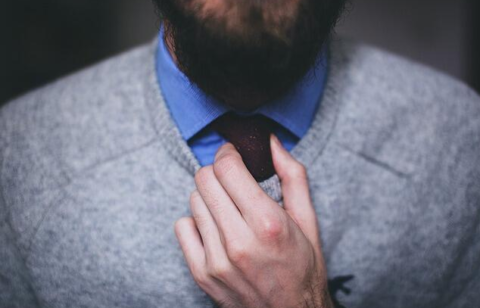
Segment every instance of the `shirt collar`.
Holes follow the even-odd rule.
[[[163,25],[158,38],[159,43],[156,62],[157,78],[167,105],[176,123],[183,138],[187,141],[217,118],[230,110],[227,106],[207,95],[197,86],[191,82],[188,78],[175,64],[168,50],[163,38]],[[272,119],[287,129],[299,138],[303,137],[309,128],[323,92],[327,73],[327,53],[325,47],[316,62],[315,66],[284,96],[261,107],[250,114],[261,114]]]

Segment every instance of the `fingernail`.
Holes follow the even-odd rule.
[[[214,159],[215,161],[219,159],[223,154],[225,152],[225,148],[228,146],[232,146],[235,150],[235,148],[232,143],[228,142],[225,143],[221,146],[220,147],[217,151],[215,155],[215,159]]]
[[[281,148],[283,148],[283,145],[282,144],[276,135],[272,134],[271,135],[271,139],[275,144]]]

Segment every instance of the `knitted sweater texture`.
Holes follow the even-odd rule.
[[[0,110],[0,308],[44,307],[48,308],[75,307],[213,307],[213,303],[192,279],[173,231],[174,221],[190,215],[188,198],[195,186],[193,176],[199,165],[188,146],[182,139],[163,100],[156,78],[154,61],[157,42],[152,42],[46,86],[11,102]],[[338,286],[337,298],[348,308],[405,307],[473,307],[480,302],[480,99],[476,93],[458,81],[433,70],[368,46],[336,39],[330,47],[331,60],[326,88],[312,126],[291,153],[307,167],[312,196],[319,222],[329,278]],[[260,184],[274,200],[282,201],[279,179],[275,176]]]

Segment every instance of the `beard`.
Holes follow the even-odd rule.
[[[345,6],[346,0],[271,0],[267,1],[249,0],[219,0],[214,8],[209,0],[154,0],[160,16],[165,22],[165,35],[174,53],[178,66],[189,79],[207,94],[232,108],[240,110],[250,110],[258,107],[283,95],[295,85],[315,64],[321,50],[331,33]]]

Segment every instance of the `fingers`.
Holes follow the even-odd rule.
[[[271,143],[273,163],[277,174],[280,179],[282,188],[284,203],[284,209],[302,230],[312,243],[319,243],[318,232],[318,223],[315,211],[310,196],[307,173],[305,167],[291,156],[291,155],[281,144],[277,137],[271,134]]]
[[[215,263],[216,259],[225,255],[225,253],[217,226],[210,212],[198,191],[194,191],[191,195],[190,203],[192,215],[202,239],[206,257],[207,263]]]
[[[175,222],[175,232],[189,268],[193,277],[203,277],[204,268],[206,263],[205,252],[201,239],[194,221],[192,217],[184,217]]]
[[[235,240],[240,234],[246,236],[248,231],[250,231],[244,219],[238,209],[217,179],[214,173],[212,165],[199,170],[195,176],[195,180],[198,191],[211,214],[219,230],[222,240],[229,241]]]
[[[224,288],[220,285],[213,283],[211,274],[208,269],[211,265],[209,266],[206,258],[206,254],[195,221],[192,217],[184,217],[175,222],[175,232],[191,274],[193,278],[200,288],[209,294],[214,298],[221,298],[220,295],[225,293]]]
[[[213,167],[215,175],[219,182],[238,208],[249,225],[255,222],[259,215],[263,215],[274,211],[278,211],[278,206],[261,188],[247,169],[240,155],[231,143],[227,143],[218,150]]]
[[[227,284],[234,284],[239,285],[240,281],[235,278],[234,272],[235,270],[230,261],[230,257],[228,255],[228,250],[236,241],[231,242],[226,245],[221,242],[221,235],[209,210],[206,204],[198,191],[193,191],[191,198],[191,209],[194,220],[203,241],[206,259],[203,271],[205,273],[207,282],[213,279],[219,280]],[[246,233],[236,234],[237,238],[244,235]],[[244,223],[243,218],[241,221]]]

